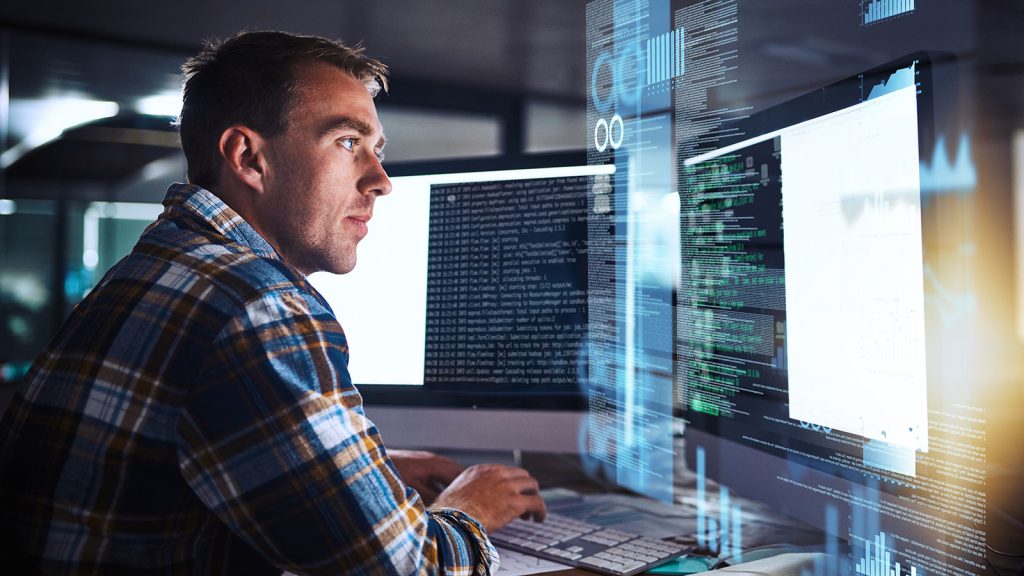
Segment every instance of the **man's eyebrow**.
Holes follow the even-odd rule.
[[[318,131],[321,136],[325,136],[335,132],[347,130],[354,130],[363,136],[368,136],[374,133],[373,128],[367,123],[361,120],[343,116],[330,119],[324,122]]]

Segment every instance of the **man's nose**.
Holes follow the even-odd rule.
[[[373,155],[368,168],[363,178],[360,188],[364,193],[381,196],[389,194],[392,189],[392,184],[383,167],[379,158],[375,155]]]

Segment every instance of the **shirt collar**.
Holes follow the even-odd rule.
[[[247,246],[260,256],[277,259],[281,259],[275,249],[245,220],[222,200],[211,192],[199,186],[191,184],[175,183],[170,186],[163,202],[165,210],[160,218],[173,219],[183,218],[190,219],[197,219],[205,223],[219,234]]]

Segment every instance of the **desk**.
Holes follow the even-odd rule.
[[[814,570],[816,565],[820,567],[826,565],[827,557],[822,553],[784,553],[769,558],[752,561],[741,565],[723,568],[712,572],[724,576],[800,576],[808,571],[817,574],[822,572]],[[585,575],[594,573],[576,569],[545,573],[553,576],[573,574]]]
[[[787,544],[799,546],[818,546],[824,543],[823,533],[816,528],[783,515],[761,503],[733,494],[731,500],[741,508],[743,516],[743,549],[747,550],[770,545]],[[626,502],[630,499],[647,504],[648,500],[628,494],[614,485],[586,473],[579,457],[570,455],[553,455],[528,453],[523,455],[521,464],[537,478],[542,488],[548,490],[554,487],[564,487],[584,495],[612,494]],[[678,531],[673,540],[686,544],[695,544],[696,522],[696,475],[685,468],[681,459],[677,459],[673,478],[675,501],[672,511],[678,513]],[[579,569],[570,569],[544,573],[554,575],[576,574],[591,575],[595,573]],[[712,496],[718,493],[716,485],[708,479],[708,495]],[[642,530],[612,524],[626,530],[643,534]],[[712,497],[708,503],[713,510],[719,505]],[[551,505],[557,509],[557,499]],[[671,521],[677,521],[674,513]]]

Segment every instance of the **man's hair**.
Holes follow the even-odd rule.
[[[183,107],[178,120],[182,148],[187,161],[189,182],[208,188],[218,185],[220,168],[219,139],[224,129],[235,124],[245,125],[267,137],[276,136],[286,129],[290,110],[299,87],[298,68],[305,64],[323,62],[334,66],[364,82],[373,98],[381,90],[387,90],[387,66],[364,55],[362,46],[351,47],[320,37],[295,35],[282,32],[264,31],[260,32],[242,32],[222,43],[207,41],[199,54],[181,65],[184,76]]]

